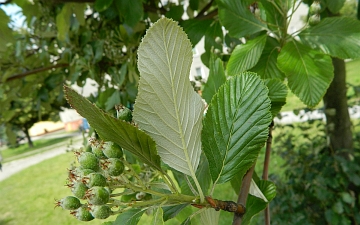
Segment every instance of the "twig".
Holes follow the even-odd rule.
[[[38,68],[33,70],[18,74],[16,74],[6,79],[5,81],[9,81],[17,79],[31,75],[41,72],[43,72],[52,69],[66,67],[70,65],[67,63],[60,63],[62,64],[53,65],[45,67]],[[1,84],[1,80],[0,82]]]
[[[198,14],[195,18],[197,18],[203,16],[204,16],[205,12],[210,8],[214,0],[211,0],[207,5],[203,7],[203,8]]]
[[[269,127],[269,133],[268,138],[266,144],[266,148],[264,164],[263,171],[262,179],[265,180],[269,179],[268,178],[268,169],[270,160],[270,156],[272,140],[272,131],[274,124],[274,122],[272,121]]]
[[[268,180],[268,174],[270,159],[271,148],[272,140],[272,130],[274,125],[274,121],[272,121],[269,127],[269,133],[268,138],[266,144],[266,148],[264,164],[263,171],[262,179],[264,180]],[[264,214],[265,220],[265,225],[270,225],[270,211],[269,204],[265,210],[265,216]]]
[[[240,205],[246,206],[246,203],[248,195],[251,182],[253,173],[254,172],[255,164],[247,171],[242,181],[242,183],[238,198],[237,203],[238,204],[242,204]],[[234,217],[232,225],[240,225],[242,222],[242,215],[236,214],[234,214]]]
[[[218,9],[214,9],[214,10],[210,12],[205,15],[200,15],[200,14],[195,17],[196,19],[201,20],[211,19],[217,15],[218,15]]]

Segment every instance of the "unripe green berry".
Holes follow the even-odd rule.
[[[309,11],[310,15],[319,14],[321,11],[321,6],[320,2],[316,1],[314,1],[311,5],[309,9]]]
[[[218,35],[215,39],[215,42],[218,44],[222,44],[222,40]]]
[[[128,122],[132,121],[132,111],[126,107],[121,105],[117,105],[119,106],[116,106],[117,116],[118,119],[123,120],[127,122]]]
[[[81,205],[81,203],[79,199],[73,196],[68,196],[60,200],[56,203],[57,206],[61,206],[63,209],[68,210],[74,210],[78,209]]]
[[[103,187],[107,185],[107,181],[105,177],[102,174],[98,173],[92,173],[85,177],[85,179],[86,183],[89,188],[96,186],[99,186]]]
[[[99,163],[98,159],[93,153],[87,152],[82,152],[78,158],[78,160],[81,166],[81,168],[86,169],[90,169],[95,171],[98,170]]]
[[[74,195],[78,198],[80,199],[84,199],[85,197],[85,195],[88,189],[89,189],[84,183],[80,182],[76,182],[71,186],[71,190]]]
[[[72,214],[79,220],[82,221],[90,221],[94,219],[94,218],[90,212],[88,206],[85,205],[81,207],[71,213]]]
[[[311,16],[310,16],[308,21],[309,23],[309,25],[313,26],[319,23],[321,19],[320,20],[320,15],[316,14]]]
[[[95,172],[96,171],[89,169],[78,168],[80,167],[76,168],[75,171],[76,175],[81,177],[82,178],[90,174]]]
[[[94,205],[93,207],[92,205],[90,212],[95,218],[100,219],[105,219],[109,217],[112,213],[112,212],[109,206],[107,205]]]
[[[103,154],[103,150],[101,146],[102,145],[97,145],[99,146],[93,146],[92,148],[92,152],[97,158],[101,159],[105,159],[106,157],[104,153]]]
[[[152,199],[152,195],[147,193],[142,192],[138,192],[137,194],[136,192],[135,198],[136,196],[136,200],[140,200],[144,201]]]
[[[214,49],[214,54],[218,55],[222,53],[221,52],[219,49]]]
[[[124,165],[121,161],[121,160],[114,158],[109,158],[111,159],[107,159],[102,165],[103,169],[107,171],[110,176],[118,176],[122,174],[124,170]]]
[[[103,152],[107,158],[121,158],[123,155],[123,151],[121,147],[117,144],[109,141],[110,142],[105,143],[104,147]]]
[[[100,187],[97,186],[90,188],[86,193],[85,197],[87,198],[89,203],[93,205],[102,205],[106,204],[109,200],[110,196],[109,192],[103,187]]]

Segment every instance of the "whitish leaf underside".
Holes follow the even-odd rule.
[[[139,47],[138,54],[138,66],[140,73],[140,77],[138,91],[138,96],[135,103],[133,117],[138,126],[152,137],[155,141],[157,145],[159,154],[164,162],[173,168],[188,175],[194,174],[198,165],[201,151],[201,140],[200,136],[202,127],[202,118],[204,106],[201,98],[193,89],[188,78],[192,61],[192,49],[191,44],[183,30],[173,21],[164,17],[158,21],[148,30]]]

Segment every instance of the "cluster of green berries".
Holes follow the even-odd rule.
[[[309,9],[309,20],[308,18],[309,25],[313,26],[319,23],[321,19],[320,15],[321,9],[321,5],[319,1],[314,1],[311,5]]]
[[[80,167],[69,169],[68,183],[67,185],[71,190],[74,196],[68,196],[56,202],[56,206],[59,206],[67,210],[78,219],[82,221],[89,221],[95,218],[100,219],[105,219],[112,215],[110,196],[112,191],[109,187],[109,184],[115,180],[116,178],[124,173],[125,167],[123,163],[123,151],[121,147],[112,142],[103,142],[91,138],[89,148],[85,151],[75,152]],[[87,202],[85,203],[81,203],[81,199]]]
[[[111,142],[106,142],[91,138],[87,147],[83,150],[75,152],[78,164],[78,166],[72,166],[68,173],[68,181],[67,185],[71,190],[73,196],[68,196],[56,202],[56,206],[61,207],[66,210],[70,210],[70,214],[74,215],[78,220],[85,221],[89,221],[95,218],[100,219],[105,219],[112,215],[118,214],[129,208],[136,202],[141,202],[153,199],[152,195],[141,190],[149,189],[151,182],[158,180],[158,174],[153,172],[151,168],[145,164],[131,164],[126,160],[121,147],[115,143]],[[128,122],[132,122],[132,114],[130,109],[122,106],[115,107],[117,113],[116,117],[120,120]]]

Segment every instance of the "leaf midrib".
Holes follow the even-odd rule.
[[[180,120],[178,104],[175,91],[176,89],[174,83],[175,75],[174,77],[174,72],[172,71],[170,59],[169,52],[174,52],[169,50],[168,45],[169,44],[165,44],[165,48],[166,56],[168,67],[170,74],[171,80],[170,78],[171,84],[172,97],[174,104],[176,117],[178,128],[179,133],[182,145],[182,149],[184,153],[190,174],[194,174],[194,169],[191,163],[191,161],[188,154],[188,149],[185,142],[184,135],[181,124]],[[166,40],[165,29],[163,32],[163,40]],[[173,32],[171,32],[171,35],[173,35]],[[178,68],[177,66],[174,68]],[[170,39],[171,38],[167,39],[170,40]]]

